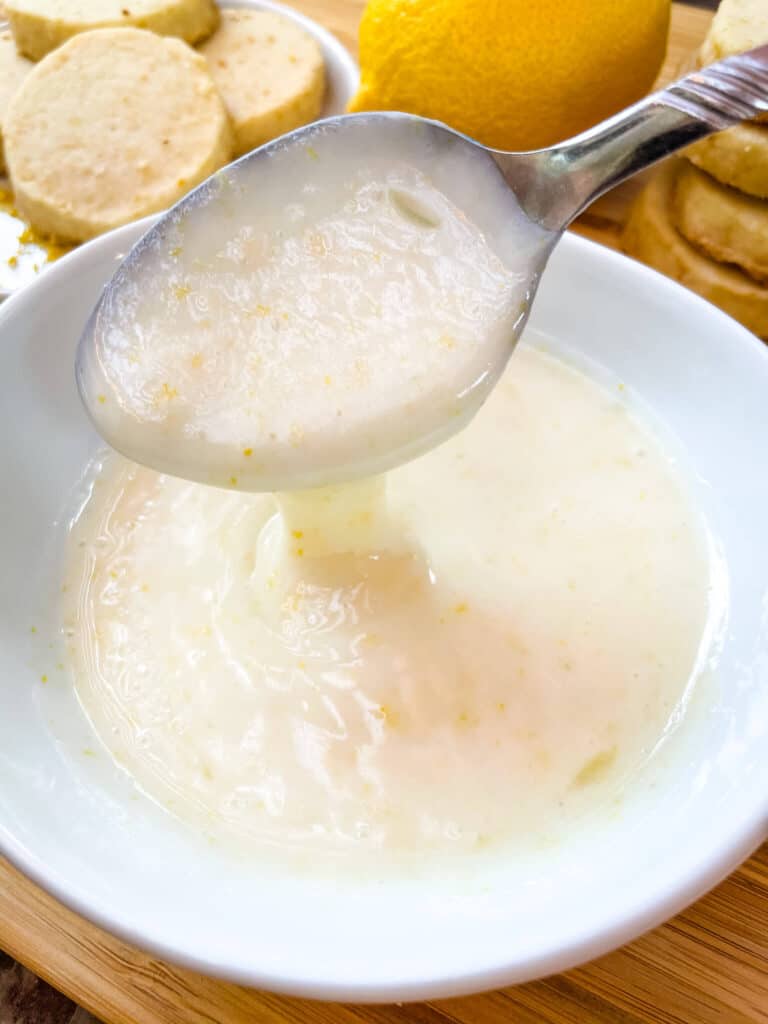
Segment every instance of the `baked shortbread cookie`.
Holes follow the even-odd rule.
[[[768,42],[768,3],[764,0],[721,0],[712,22],[710,29],[700,51],[701,64],[705,65],[734,54],[740,53]]]
[[[723,183],[758,197],[768,198],[768,125],[748,122],[706,137],[686,149],[684,154],[696,165]]]
[[[271,12],[242,9],[226,9],[221,12],[221,23],[216,33],[201,46],[200,51],[208,62],[212,76],[225,102],[233,127],[236,154],[240,155],[284,133],[316,119],[321,111],[325,88],[325,70],[321,50],[315,39],[289,18]]]
[[[686,240],[676,229],[672,220],[672,203],[680,161],[667,161],[656,173],[640,194],[633,207],[623,233],[622,247],[626,253],[673,278],[718,306],[763,339],[768,339],[768,289],[737,268],[714,261]]]
[[[76,34],[101,27],[131,27],[144,28],[162,35],[177,36],[192,44],[199,42],[212,33],[218,24],[218,9],[213,0],[4,0],[8,19],[19,51],[33,60],[38,60]]]
[[[18,53],[12,35],[8,29],[0,31],[0,171],[5,171],[5,165],[2,132],[8,105],[12,97],[34,66],[33,63]]]
[[[768,202],[748,195],[720,183],[686,161],[681,168],[677,178],[673,203],[673,219],[678,230],[692,243],[720,262],[735,263],[763,284],[768,283]]]
[[[84,241],[102,232],[167,207],[229,160],[231,153],[231,133],[226,111],[203,58],[181,41],[138,29],[101,29],[75,36],[34,67],[10,102],[5,122],[6,159],[18,209],[38,231],[64,241]]]

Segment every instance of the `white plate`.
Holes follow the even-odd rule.
[[[612,821],[522,867],[489,866],[464,882],[434,874],[388,881],[274,875],[249,861],[236,861],[196,838],[144,798],[137,798],[127,778],[101,750],[76,705],[68,678],[55,667],[60,549],[53,523],[70,504],[74,484],[98,442],[79,403],[72,372],[76,339],[100,287],[147,221],[99,238],[66,258],[0,309],[0,566],[0,852],[69,906],[114,932],[164,958],[253,985],[291,993],[347,1000],[397,1000],[451,995],[530,979],[604,953],[679,910],[735,867],[768,834],[768,479],[764,464],[768,428],[768,353],[751,334],[698,297],[636,263],[572,235],[562,241],[545,276],[532,320],[538,330],[614,370],[680,440],[696,475],[695,487],[728,566],[731,605],[718,682],[702,691],[699,707],[677,734],[677,770],[660,785],[646,784]]]
[[[224,0],[218,5],[223,8],[246,8],[272,11],[281,14],[297,23],[316,39],[321,48],[326,68],[326,92],[321,117],[328,117],[344,112],[358,85],[359,71],[355,61],[341,42],[321,25],[290,7],[270,0]],[[13,203],[0,197],[0,300],[27,284],[48,268],[50,253],[57,249],[34,241],[21,242],[19,237],[26,227],[25,221],[13,212]],[[0,177],[1,192],[10,192],[10,186],[4,178]],[[7,22],[0,20],[0,29],[8,26]]]

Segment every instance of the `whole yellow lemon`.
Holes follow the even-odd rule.
[[[671,0],[369,0],[360,25],[361,84],[348,110],[401,110],[440,120],[490,146],[516,151],[546,146],[580,132],[641,97],[650,89],[665,55]]]

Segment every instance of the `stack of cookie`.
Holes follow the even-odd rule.
[[[229,160],[320,115],[326,78],[322,54],[318,42],[293,20],[272,11],[218,8],[213,0],[5,0],[10,29],[0,33],[0,171],[6,166],[18,211],[40,235],[58,242],[78,242],[169,206]]]
[[[763,339],[768,340],[768,122],[758,120],[705,138],[688,149],[684,158],[665,161],[638,198],[623,233],[624,251],[674,278],[716,304]],[[722,0],[709,34],[697,58],[701,66],[768,42],[768,0]]]

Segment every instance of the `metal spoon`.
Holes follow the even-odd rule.
[[[371,113],[343,116],[310,125],[258,149],[212,177],[168,212],[136,245],[107,286],[80,340],[76,373],[82,398],[95,426],[112,445],[137,461],[180,476],[216,483],[229,478],[232,471],[226,451],[220,467],[201,463],[193,432],[185,446],[169,448],[155,429],[124,431],[104,401],[104,388],[116,383],[105,378],[106,351],[114,324],[109,318],[124,294],[140,292],[159,272],[157,253],[183,218],[185,225],[197,224],[203,235],[212,215],[226,215],[237,225],[242,197],[263,189],[272,175],[287,168],[273,157],[291,152],[292,169],[305,154],[300,174],[311,181],[314,164],[305,158],[313,139],[333,135],[334,144],[344,143],[351,160],[400,130],[426,138],[433,154],[447,167],[456,154],[470,155],[477,172],[473,184],[502,176],[537,242],[525,252],[527,297],[509,343],[482,375],[460,382],[461,414],[448,418],[436,407],[415,420],[420,426],[388,448],[391,433],[376,438],[374,422],[359,453],[346,445],[323,462],[297,459],[296,452],[261,475],[243,470],[235,485],[248,490],[286,490],[328,484],[386,469],[423,452],[459,429],[477,411],[503,370],[527,318],[544,266],[564,230],[594,199],[623,180],[697,139],[768,111],[768,49],[767,45],[698,70],[584,133],[554,147],[533,152],[509,153],[490,149],[444,125],[403,113]],[[509,248],[509,192],[496,185],[507,204],[499,202],[498,215],[482,225],[491,244]]]

